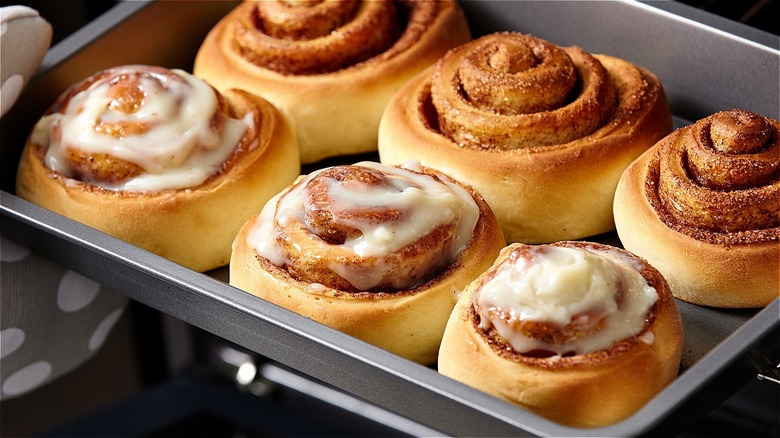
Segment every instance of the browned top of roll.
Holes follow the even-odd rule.
[[[644,190],[658,215],[667,226],[697,239],[713,243],[732,244],[766,241],[777,241],[780,237],[780,124],[776,121],[745,110],[730,110],[716,113],[680,129],[660,142],[652,159]]]
[[[605,135],[612,128],[630,123],[649,102],[654,102],[662,90],[657,80],[646,72],[627,63],[610,71],[604,60],[577,47],[562,47],[535,37],[512,32],[503,32],[488,35],[453,49],[436,64],[430,83],[430,94],[423,96],[420,105],[428,126],[462,147],[492,150],[553,147],[585,138],[598,132]]]
[[[457,7],[453,0],[419,1],[404,0],[386,1],[352,0],[307,0],[301,1],[275,0],[271,1],[245,1],[235,9],[229,26],[234,50],[253,64],[286,75],[313,75],[329,73],[366,63],[372,63],[393,57],[406,50],[415,43],[442,11]]]

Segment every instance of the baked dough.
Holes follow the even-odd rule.
[[[623,250],[599,244],[580,241],[535,246],[513,243],[503,251],[491,268],[469,285],[459,300],[447,325],[440,351],[438,366],[440,373],[556,422],[572,427],[587,428],[606,426],[629,417],[672,381],[678,374],[683,342],[683,328],[674,300],[663,277],[647,263]]]
[[[300,171],[297,145],[292,131],[281,114],[267,101],[243,91],[233,90],[218,93],[206,83],[183,71],[153,66],[131,65],[100,71],[65,91],[36,125],[25,146],[18,169],[16,192],[20,197],[198,271],[212,269],[229,263],[232,242],[239,228],[257,208],[296,178]]]
[[[371,162],[323,168],[307,175],[266,204],[262,212],[249,220],[236,237],[230,267],[230,284],[293,311],[406,358],[427,365],[435,362],[444,327],[459,294],[468,283],[488,267],[505,243],[500,228],[487,204],[474,191],[435,171],[410,164],[403,167],[390,167]]]
[[[624,60],[605,55],[591,55],[576,47],[561,48],[541,39],[517,33],[496,33],[475,40],[450,51],[444,58],[408,83],[394,96],[381,120],[378,146],[381,163],[398,164],[410,159],[417,159],[424,165],[436,168],[472,186],[487,200],[497,217],[508,242],[540,243],[578,239],[614,230],[612,204],[615,187],[622,171],[645,150],[673,129],[671,115],[661,84],[653,74]]]
[[[454,0],[418,1],[361,1],[292,2],[274,1],[267,2],[245,1],[221,20],[206,37],[195,59],[194,73],[220,88],[243,88],[268,99],[285,113],[293,125],[299,141],[302,163],[309,164],[329,157],[375,151],[380,117],[391,95],[411,77],[440,58],[447,50],[471,39],[465,16]]]
[[[780,152],[780,124],[775,120],[745,110],[730,110],[716,113],[674,132],[644,154],[626,170],[618,185],[614,206],[618,235],[625,248],[645,258],[664,274],[676,297],[695,304],[728,308],[748,308],[765,306],[780,296]]]

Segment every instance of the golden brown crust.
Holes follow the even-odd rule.
[[[614,228],[611,206],[615,187],[622,171],[639,155],[672,129],[671,114],[661,85],[652,73],[619,59],[604,55],[589,56],[577,48],[558,48],[556,54],[563,52],[577,60],[572,65],[578,77],[590,76],[588,90],[593,91],[572,100],[567,96],[568,105],[554,107],[555,96],[541,96],[539,105],[549,109],[538,113],[523,107],[510,114],[504,109],[465,104],[465,98],[453,105],[451,112],[474,115],[471,123],[467,118],[456,124],[478,124],[487,130],[476,135],[467,130],[452,139],[445,134],[440,119],[445,116],[432,99],[432,79],[441,74],[433,66],[406,84],[394,97],[387,109],[380,124],[379,149],[382,163],[396,164],[415,159],[469,183],[484,196],[498,217],[508,242],[538,243],[581,238],[609,231]],[[482,45],[503,47],[501,40],[510,38],[506,51],[510,53],[524,40],[539,41],[531,37],[502,33],[468,43],[452,52],[465,58],[472,52],[480,52]],[[498,100],[512,100],[516,90],[510,90]],[[443,68],[452,73],[451,61],[442,62]],[[514,135],[519,125],[527,128],[523,135]],[[597,71],[585,73],[594,64]],[[490,88],[500,90],[499,81]],[[516,97],[520,101],[527,102],[526,97]],[[565,87],[558,92],[566,96]]]
[[[505,244],[501,231],[492,212],[479,195],[468,189],[481,211],[471,241],[453,263],[442,268],[436,276],[415,287],[398,290],[381,287],[376,290],[362,291],[338,289],[326,286],[308,277],[302,280],[286,267],[277,266],[259,254],[248,242],[248,238],[259,217],[254,215],[242,228],[235,240],[230,266],[230,283],[257,296],[418,363],[429,364],[435,363],[443,330],[458,295],[468,283],[486,269]],[[335,254],[325,260],[330,264],[336,259]]]
[[[738,111],[730,111],[715,114],[674,132],[644,154],[626,170],[617,189],[614,210],[619,237],[626,248],[647,259],[665,275],[676,297],[700,305],[733,308],[761,307],[779,297],[780,229],[777,224],[780,217],[780,184],[777,170],[780,166],[780,146],[778,122],[763,118],[763,127],[772,127],[772,133],[759,135],[764,141],[747,153],[740,148],[738,153],[706,151],[712,142],[708,133],[716,131],[720,135],[729,128],[722,126],[723,119],[754,118],[755,114]]]
[[[610,348],[585,354],[550,358],[530,356],[515,352],[494,333],[487,333],[478,327],[473,308],[474,295],[483,277],[490,274],[490,270],[470,284],[460,298],[447,325],[439,355],[439,370],[442,374],[527,409],[541,416],[568,426],[587,428],[605,426],[622,420],[633,414],[674,379],[677,375],[681,357],[683,328],[674,300],[664,279],[652,266],[643,262],[641,273],[658,292],[659,299],[652,308],[645,327],[639,334],[615,343]],[[570,246],[594,245],[586,242],[560,242],[555,245]],[[508,256],[511,251],[504,251],[494,264],[495,267]]]
[[[241,4],[218,23],[205,39],[195,60],[194,73],[220,88],[243,88],[266,98],[282,110],[293,124],[300,145],[302,163],[311,163],[330,156],[354,154],[376,150],[377,127],[383,110],[393,93],[412,76],[434,62],[449,49],[471,38],[464,14],[453,0],[432,2],[356,2],[358,10],[353,20],[347,20],[326,38],[276,40],[257,30],[259,18],[254,2],[248,1]],[[406,21],[367,26],[373,35],[376,28],[388,26],[392,37],[378,42],[378,48],[362,54],[352,54],[353,40],[348,38],[353,31],[356,40],[366,42],[359,36],[364,10],[389,7],[397,12],[390,15],[404,17]],[[273,62],[250,54],[261,40],[265,44],[274,46],[278,51]],[[294,23],[281,33],[298,33]],[[348,43],[347,47],[337,48],[334,40]],[[319,55],[328,66],[319,65]],[[335,51],[345,56],[334,56]]]
[[[20,197],[198,271],[203,271],[226,265],[229,260],[232,240],[243,222],[264,202],[295,178],[299,171],[298,151],[293,133],[280,113],[266,101],[243,91],[229,90],[221,96],[225,110],[231,115],[241,117],[251,114],[255,124],[244,135],[236,148],[218,171],[201,184],[189,188],[139,192],[109,190],[77,179],[80,175],[69,177],[48,168],[43,161],[46,145],[36,144],[29,138],[19,163],[16,192]],[[120,168],[111,168],[110,161],[106,167],[109,183]],[[93,172],[88,175],[92,179],[101,176]]]

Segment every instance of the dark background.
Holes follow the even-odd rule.
[[[223,342],[207,333],[182,325],[139,303],[132,302],[100,352],[83,366],[41,389],[0,404],[0,437],[81,435],[105,422],[121,421],[124,412],[145,412],[146,423],[124,431],[137,436],[273,436],[286,435],[379,436],[398,435],[393,430],[322,405],[301,395],[278,391],[259,396],[236,390],[229,380],[209,367],[211,352]],[[780,437],[780,419],[771,420],[771,412],[780,415],[780,390],[773,383],[754,381],[723,405],[689,428],[682,436],[691,438],[711,436]],[[1,1],[0,6],[25,5],[38,10],[53,26],[53,45],[115,5],[114,0],[31,0],[27,1]],[[778,35],[779,0],[738,1],[729,0],[677,0],[688,5]],[[198,361],[184,364],[174,363],[159,334],[164,329],[187,330],[198,351],[190,352]],[[167,409],[148,409],[161,401],[183,412],[179,418],[165,418]],[[754,417],[759,412],[770,412],[770,421]],[[171,376],[170,369],[180,370]]]

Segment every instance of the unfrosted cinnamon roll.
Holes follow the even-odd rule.
[[[440,350],[438,369],[442,374],[522,407],[549,419],[569,426],[586,428],[603,426],[623,420],[635,412],[675,378],[680,365],[683,331],[681,319],[667,284],[659,272],[640,258],[620,249],[596,243],[563,241],[549,245],[512,244],[503,251],[493,266],[467,287],[448,322]]]
[[[429,364],[435,361],[444,326],[460,291],[487,267],[505,244],[501,231],[490,209],[477,193],[442,174],[411,164],[400,167],[390,167],[370,162],[361,162],[353,165],[329,167],[302,177],[292,186],[267,203],[260,214],[248,220],[236,238],[230,265],[230,284],[336,329],[420,363]]]
[[[245,89],[264,97],[281,109],[293,124],[299,141],[302,163],[311,163],[327,157],[375,151],[379,119],[390,97],[409,78],[434,62],[449,49],[472,38],[465,18],[455,0],[416,1],[326,0],[293,1],[276,0],[272,1],[245,1],[221,20],[207,36],[195,60],[194,73],[218,87],[232,87]]]
[[[742,109],[715,113],[672,133],[643,155],[626,170],[617,188],[614,211],[618,234],[625,247],[648,260],[665,275],[676,297],[695,304],[720,307],[740,308],[765,306],[780,295],[780,122]]]
[[[473,186],[489,202],[510,242],[538,243],[582,238],[614,229],[611,206],[615,187],[621,173],[630,162],[672,129],[671,114],[662,88],[656,77],[646,70],[614,57],[590,54],[577,47],[561,47],[534,37],[517,33],[495,33],[465,44],[452,50],[436,64],[405,85],[390,102],[380,125],[378,149],[382,163],[396,164],[412,158],[439,169]]]
[[[23,198],[198,271],[205,271],[228,263],[233,239],[244,221],[272,196],[295,179],[299,172],[298,150],[293,133],[281,114],[267,101],[243,91],[231,90],[219,93],[205,82],[183,71],[153,66],[129,65],[100,71],[66,90],[35,126],[25,146],[18,170],[16,193]]]

